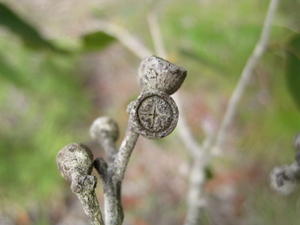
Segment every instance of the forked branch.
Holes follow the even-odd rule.
[[[178,117],[178,109],[170,95],[174,93],[180,86],[184,79],[186,74],[185,70],[158,57],[150,57],[143,61],[139,71],[143,71],[142,78],[142,92],[138,99],[131,104],[129,126],[125,137],[119,149],[115,145],[118,135],[118,128],[112,120],[100,118],[100,122],[96,120],[91,129],[91,136],[99,141],[106,153],[107,159],[96,159],[94,163],[92,156],[87,148],[77,144],[68,145],[59,152],[57,162],[62,175],[71,182],[71,189],[77,195],[93,225],[121,225],[123,221],[123,212],[121,200],[121,186],[129,159],[140,133],[147,138],[162,138],[174,130]],[[179,134],[187,147],[195,158],[193,162],[188,199],[188,210],[185,225],[194,225],[199,224],[201,210],[203,203],[204,168],[208,164],[211,157],[212,149],[218,149],[213,153],[219,153],[224,141],[237,109],[238,104],[252,75],[253,71],[267,47],[272,22],[279,0],[271,0],[261,36],[255,47],[244,68],[240,79],[230,99],[221,124],[214,141],[209,136],[201,145],[195,140],[183,116],[179,122]],[[97,22],[92,27],[103,31],[113,36],[140,58],[148,57],[152,52],[126,30],[114,24],[103,22]],[[156,51],[163,58],[167,57],[157,20],[154,14],[150,14],[148,20]],[[102,180],[104,191],[104,220],[95,194],[96,178],[90,175],[94,165]],[[153,116],[158,114],[146,114],[149,109],[159,110],[166,109],[166,106],[170,107],[167,112],[174,116],[169,124]],[[172,80],[173,76],[169,77],[167,83],[162,82],[167,77],[176,71],[176,79]],[[158,131],[156,121],[163,126],[163,131]],[[162,73],[164,67],[169,68]],[[154,98],[148,102],[149,97]],[[153,75],[157,76],[152,80]],[[160,82],[154,85],[156,81]],[[163,80],[160,76],[164,76]]]
[[[269,5],[267,14],[264,21],[263,28],[261,33],[260,38],[256,44],[254,49],[252,53],[248,59],[236,87],[233,92],[231,96],[228,104],[226,110],[216,137],[216,141],[213,149],[215,154],[219,154],[221,150],[221,146],[222,146],[224,142],[230,126],[231,125],[237,110],[237,106],[241,99],[250,80],[254,73],[254,70],[259,62],[267,47],[268,46],[270,33],[272,26],[272,24],[277,7],[280,0],[271,0]]]
[[[119,129],[117,123],[113,120],[107,117],[101,117],[95,120],[90,129],[90,136],[99,143],[105,151],[107,159],[99,158],[93,161],[93,156],[90,150],[85,146],[78,144],[72,144],[67,146],[60,150],[57,156],[57,162],[59,170],[65,179],[71,182],[71,189],[78,197],[86,214],[93,225],[122,225],[124,217],[121,199],[122,183],[129,160],[132,152],[140,135],[149,138],[162,138],[170,134],[176,126],[178,119],[178,109],[173,99],[169,96],[178,90],[186,76],[186,70],[161,58],[155,56],[151,56],[144,59],[141,63],[139,70],[139,79],[141,87],[141,92],[138,98],[129,105],[128,110],[129,114],[128,127],[127,131],[119,149],[115,146],[119,135]],[[104,222],[102,218],[102,213],[95,193],[96,183],[96,177],[90,175],[94,166],[100,176],[102,182],[104,197]]]

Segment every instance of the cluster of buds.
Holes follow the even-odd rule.
[[[90,136],[102,146],[106,153],[107,159],[105,160],[101,158],[94,160],[91,152],[86,146],[79,144],[71,144],[61,149],[57,156],[57,164],[62,176],[71,183],[71,190],[76,194],[93,225],[121,225],[123,220],[123,211],[121,201],[121,183],[124,177],[125,170],[131,154],[139,135],[149,138],[162,138],[170,134],[176,127],[178,120],[178,109],[175,102],[170,95],[177,91],[183,82],[186,76],[186,70],[154,55],[142,60],[139,70],[139,79],[142,91],[138,98],[128,106],[129,116],[129,128],[119,149],[116,146],[116,141],[119,136],[119,129],[117,123],[109,117],[101,117],[95,120],[90,129]],[[95,192],[96,183],[97,183],[96,177],[91,175],[93,167],[97,170],[103,182],[104,196],[104,222]]]

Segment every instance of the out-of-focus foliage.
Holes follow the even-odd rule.
[[[50,50],[59,53],[71,53],[71,49],[66,49],[56,45],[55,42],[50,42],[52,41],[46,39],[37,29],[25,20],[18,15],[6,5],[0,2],[0,25],[8,29],[22,39],[22,40],[27,47],[33,48],[37,50],[39,49]],[[108,46],[111,42],[115,41],[113,37],[100,31],[92,32],[93,33],[86,34],[81,37],[81,43],[80,50],[84,52],[94,51],[98,51]],[[75,53],[75,50],[72,51]]]
[[[300,34],[295,34],[288,44],[287,49],[287,55],[288,53],[287,60],[287,80],[289,88],[294,99],[294,100],[299,108],[300,110]]]
[[[12,32],[1,35],[0,40],[0,119],[1,123],[0,130],[0,178],[0,198],[4,201],[18,201],[18,203],[25,203],[30,199],[48,198],[55,192],[60,179],[56,169],[55,158],[57,150],[65,144],[76,139],[81,140],[80,136],[86,136],[86,131],[80,129],[89,115],[90,104],[84,90],[83,82],[78,73],[78,54],[61,54],[66,52],[44,38],[39,31],[2,3],[0,3],[0,25]],[[111,37],[102,33],[83,36],[81,50],[86,51],[105,47],[113,41]]]
[[[90,107],[86,96],[82,90],[82,84],[74,66],[78,60],[74,57],[68,57],[46,52],[37,52],[29,50],[20,43],[10,34],[0,36],[1,63],[0,72],[0,100],[1,104],[0,113],[1,126],[0,131],[0,178],[0,198],[4,200],[11,199],[18,199],[21,203],[26,199],[33,199],[43,197],[48,198],[50,193],[54,192],[59,180],[55,163],[55,156],[58,148],[71,141],[82,132],[78,127],[82,126],[88,115]]]
[[[82,38],[82,47],[84,51],[97,51],[101,50],[107,46],[108,44],[112,43],[115,39],[111,36],[105,33],[100,31],[97,31],[92,33],[84,35]]]
[[[0,2],[0,26],[3,26],[7,28],[21,38],[26,45],[37,49],[47,49],[60,52],[65,52],[65,51],[59,48],[49,41],[50,40],[45,39],[37,29],[28,23],[8,7],[4,4]]]
[[[4,201],[16,201],[20,203],[25,203],[30,199],[48,199],[55,192],[60,179],[56,169],[55,156],[58,149],[68,142],[82,139],[80,136],[86,136],[86,131],[79,129],[85,122],[89,115],[90,104],[84,90],[83,82],[78,73],[78,56],[57,46],[48,40],[33,26],[4,4],[0,2],[0,26],[12,32],[1,35],[0,40],[0,119],[1,123],[0,130],[0,178],[0,198]],[[101,32],[83,35],[81,50],[85,51],[102,49],[112,42],[113,38]]]

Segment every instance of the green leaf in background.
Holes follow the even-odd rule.
[[[96,31],[82,36],[82,50],[85,51],[97,51],[102,49],[106,47],[114,41],[115,39],[111,36],[105,33],[100,31]]]
[[[296,34],[291,40],[288,44],[287,49],[288,49],[287,66],[287,75],[286,73],[287,80],[287,84],[290,92],[293,98],[299,109],[300,109],[300,34]]]
[[[9,63],[7,61],[0,53],[0,78],[2,78],[7,81],[16,85],[17,86],[21,87],[28,86],[27,81],[25,80],[23,75]]]
[[[18,15],[12,10],[9,7],[2,3],[0,3],[0,26],[4,26],[5,27],[15,34],[20,37],[27,46],[36,49],[46,49],[61,53],[67,53],[67,51],[56,46],[51,42],[45,38],[43,36],[39,31]]]

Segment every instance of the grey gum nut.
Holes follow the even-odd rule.
[[[148,138],[162,138],[170,134],[175,128],[177,124],[178,118],[178,109],[173,99],[164,92],[156,91],[152,91],[150,92],[143,92],[138,98],[131,106],[131,115],[132,127],[134,131]]]
[[[185,69],[156,56],[150,56],[143,60],[139,68],[139,80],[142,88],[142,92],[136,101],[129,105],[129,110],[131,118],[132,130],[148,138],[162,138],[170,134],[176,127],[178,120],[178,109],[174,100],[169,96],[178,90],[185,78],[187,73]]]
[[[144,59],[141,63],[139,69],[139,80],[141,85],[144,90],[151,90],[149,89],[158,90],[164,92],[169,95],[171,95],[177,91],[185,79],[187,72],[185,69],[169,62],[161,58],[155,56],[151,56]]]

